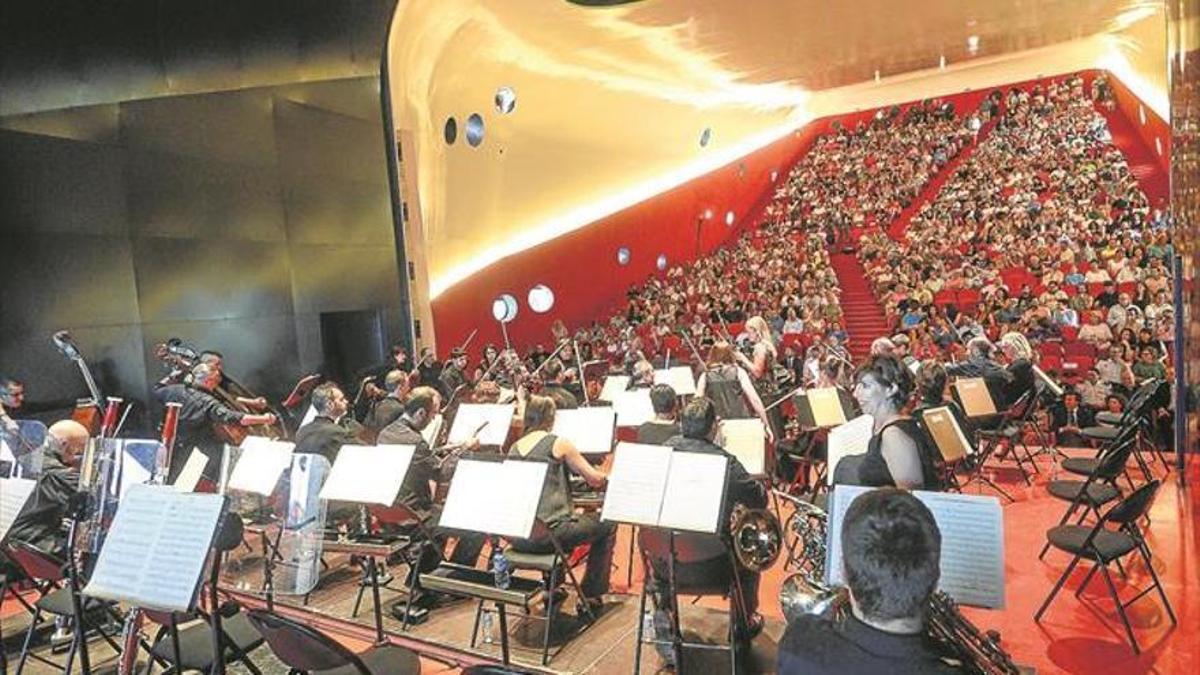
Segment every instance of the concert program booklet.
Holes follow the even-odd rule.
[[[571,441],[582,454],[589,455],[607,454],[612,451],[616,420],[616,411],[610,407],[592,407],[556,411],[552,433]]]
[[[944,462],[954,462],[968,455],[973,455],[976,451],[968,440],[951,408],[947,406],[941,406],[920,411],[921,419],[943,458]]]
[[[290,467],[294,444],[289,442],[277,441],[255,436],[250,436],[243,440],[241,447],[242,452],[229,477],[228,484],[229,489],[269,496],[273,493],[283,469]]]
[[[1005,607],[1004,530],[1003,510],[997,497],[991,496],[912,491],[932,512],[941,534],[940,578],[938,588],[946,593],[959,604],[998,609]],[[831,495],[827,536],[826,582],[830,585],[844,585],[841,543],[841,526],[847,510],[855,498],[873,488],[838,484]]]
[[[411,462],[416,447],[409,445],[385,445],[372,446],[348,445],[342,446],[320,492],[320,499],[389,506],[393,504],[400,490]]]
[[[667,447],[622,442],[618,444],[609,478],[601,515],[601,520],[704,533],[716,533],[720,528],[720,515],[723,501],[728,458],[723,455],[675,451]]]
[[[0,478],[0,542],[3,541],[9,530],[36,487],[37,480],[17,478]]]
[[[608,375],[604,381],[600,394],[597,398],[601,401],[615,402],[618,394],[627,390],[630,382],[630,377],[622,375]]]
[[[856,418],[832,429],[828,432],[827,449],[827,461],[826,480],[828,485],[834,485],[835,470],[839,462],[847,456],[865,454],[868,450],[869,442],[874,433],[873,418],[868,415],[861,415]]]
[[[225,505],[225,497],[214,494],[181,493],[169,486],[137,484],[131,487],[119,505],[99,555],[95,569],[83,593],[87,596],[127,603],[135,607],[165,611],[184,612],[192,609],[217,526]]]
[[[476,459],[464,454],[457,464],[439,521],[439,527],[497,535],[509,538],[528,538],[532,532],[549,463],[539,461]]]
[[[737,458],[747,472],[753,476],[760,476],[765,474],[766,433],[762,421],[755,418],[741,419],[722,420],[719,427],[717,443],[730,454]]]
[[[654,371],[654,384],[669,384],[674,390],[677,396],[690,396],[696,394],[696,381],[691,368],[687,366],[678,366]]]
[[[476,434],[481,445],[503,446],[508,437],[515,408],[515,404],[459,404],[447,440],[448,444],[459,444],[467,441]]]
[[[653,419],[654,415],[653,407],[651,402],[648,388],[638,388],[618,393],[613,403],[617,416],[617,426],[624,427],[636,427]]]
[[[997,414],[997,410],[994,402],[983,378],[961,378],[955,381],[954,386],[964,410],[968,417],[984,417]]]

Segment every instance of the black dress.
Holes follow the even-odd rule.
[[[939,490],[938,474],[934,460],[934,450],[925,432],[920,429],[916,421],[910,418],[900,418],[887,424],[872,436],[869,442],[867,452],[861,455],[853,455],[843,458],[834,469],[834,483],[874,487],[895,486],[895,481],[882,454],[882,435],[888,428],[896,427],[912,439],[918,451],[922,472],[922,484],[916,489],[929,490]]]

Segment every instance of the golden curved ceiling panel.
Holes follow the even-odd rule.
[[[424,282],[430,299],[496,260],[585,225],[743,156],[818,116],[901,100],[1094,66],[1106,50],[1120,51],[1102,39],[1161,14],[1161,4],[1112,0],[807,1],[649,0],[607,8],[544,0],[400,0],[392,23],[387,53],[392,111],[403,154],[403,193],[410,206],[408,253],[419,269],[414,298],[420,303]],[[463,140],[468,117],[474,113],[483,118],[483,141],[475,148]],[[501,86],[512,87],[517,99],[512,114],[499,113],[492,101]],[[450,146],[442,135],[448,117],[456,120],[458,139]],[[703,130],[711,128],[711,142],[701,148]],[[1145,36],[1127,38],[1140,46]]]

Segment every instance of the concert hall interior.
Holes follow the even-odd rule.
[[[9,0],[0,14],[0,673],[885,673],[1200,673],[1200,417],[1200,292],[1193,282],[1200,230],[1200,0],[747,0],[373,0],[278,2]]]

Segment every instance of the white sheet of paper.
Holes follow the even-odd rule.
[[[4,539],[9,529],[36,487],[36,480],[16,478],[0,478],[0,542]]]
[[[960,604],[992,608],[1003,608],[1005,603],[1004,535],[1003,511],[998,499],[992,496],[912,491],[914,495],[930,508],[942,537],[939,588]],[[827,547],[826,580],[831,586],[844,584],[841,544],[841,526],[847,510],[855,498],[872,489],[860,486],[839,485],[834,490],[830,505]]]
[[[9,462],[15,469],[16,463],[15,455],[12,452],[6,441],[2,438],[0,438],[0,462]]]
[[[908,362],[907,366],[910,372],[915,376],[918,372],[920,370],[921,362],[914,359]]]
[[[674,389],[677,396],[690,396],[696,394],[696,380],[690,367],[684,366],[678,366],[654,371],[654,384],[668,384]]]
[[[740,419],[722,420],[720,427],[720,436],[717,443],[740,462],[745,470],[752,476],[765,475],[766,433],[761,420],[753,418],[751,419]]]
[[[124,498],[131,486],[149,482],[153,475],[152,471],[146,468],[131,454],[127,451],[122,451],[119,493],[118,499]]]
[[[283,470],[290,466],[294,445],[288,442],[274,441],[260,437],[247,437],[243,443],[241,456],[232,471],[228,483],[229,489],[270,496],[274,489]]]
[[[556,411],[552,433],[569,440],[584,454],[593,455],[607,454],[612,451],[616,414],[612,407],[591,407]]]
[[[1037,365],[1033,365],[1032,368],[1037,378],[1041,380],[1044,385],[1057,397],[1061,397],[1064,392],[1063,388],[1057,384],[1054,380]]]
[[[193,492],[202,476],[203,470],[207,467],[208,457],[197,448],[193,447],[185,464],[176,479],[173,485],[178,492]]]
[[[315,407],[310,404],[303,417],[299,426],[302,427],[308,424],[314,420],[317,415]]]
[[[189,610],[206,563],[217,523],[224,506],[224,497],[219,495],[180,493],[170,486],[134,485],[120,503],[91,578],[84,592],[88,596],[125,602],[137,607],[180,612]]]
[[[720,528],[719,520],[722,506],[728,457],[722,455],[680,452],[672,452],[671,465],[659,518],[659,526],[673,529],[709,533],[716,533]]]
[[[869,442],[873,434],[873,419],[868,415],[861,415],[855,419],[833,428],[828,432],[827,451],[827,471],[826,476],[828,485],[833,485],[834,474],[838,463],[846,456],[865,454],[868,448]]]
[[[601,401],[615,402],[618,394],[627,390],[630,382],[630,377],[622,375],[609,375],[605,380],[598,398]]]
[[[503,446],[507,439],[515,408],[514,404],[464,404],[458,407],[447,441],[451,444],[466,442],[477,430],[480,444],[485,445]]]
[[[525,539],[532,531],[548,464],[542,462],[522,461],[508,461],[500,462],[463,459],[458,462],[439,521],[440,527]]]
[[[340,450],[320,492],[320,499],[391,506],[399,492],[416,448],[410,445],[384,445],[375,446],[343,445]]]
[[[601,516],[601,520],[653,526],[657,525],[673,452],[670,447],[621,442],[617,447],[608,480]]]
[[[422,437],[431,448],[436,446],[436,440],[444,423],[444,417],[439,412],[421,432]]]
[[[640,388],[621,392],[617,395],[613,403],[617,416],[617,426],[624,427],[636,427],[654,418],[654,413],[649,394],[649,389]]]

